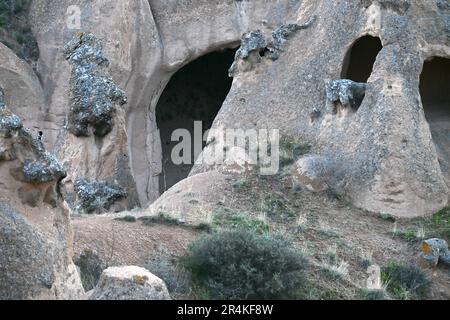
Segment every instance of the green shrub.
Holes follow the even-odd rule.
[[[386,300],[386,295],[384,290],[375,290],[363,289],[362,292],[362,297],[366,300]]]
[[[116,218],[113,220],[124,222],[133,223],[137,221],[137,218],[136,217],[127,215],[127,216]]]
[[[302,253],[293,247],[291,243],[279,235],[260,235],[253,231],[245,230],[233,230],[204,236],[191,245],[187,255],[183,260],[186,269],[191,272],[193,284],[207,291],[210,299],[287,299],[296,298],[300,290],[306,283],[304,275],[308,262]]]
[[[160,259],[162,260],[149,261],[146,266],[147,269],[166,283],[168,289],[172,296],[172,297],[185,296],[190,292],[189,282],[189,278],[186,271],[181,267],[175,265],[165,259]]]
[[[290,207],[288,201],[284,197],[280,195],[272,194],[264,199],[264,206],[263,210],[268,214],[268,216],[274,220],[283,222],[287,220],[291,220],[297,218],[298,214]]]
[[[142,217],[138,219],[143,222],[144,225],[148,225],[148,226],[156,224],[162,224],[166,225],[175,226],[183,225],[183,223],[177,219],[173,218],[168,214],[164,213],[159,213],[158,215],[154,216],[152,216]]]
[[[410,300],[425,299],[429,295],[430,283],[423,271],[415,265],[403,264],[399,262],[390,262],[389,264],[382,268],[382,280],[387,286],[388,291],[392,293],[396,298],[404,300]]]

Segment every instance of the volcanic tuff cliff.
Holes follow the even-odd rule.
[[[292,137],[309,145],[308,154],[298,160],[290,176],[294,184],[313,192],[331,191],[361,209],[404,217],[420,216],[433,213],[447,205],[450,185],[450,150],[446,134],[450,117],[444,106],[448,104],[449,80],[438,70],[447,70],[450,57],[450,4],[444,0],[354,0],[350,1],[316,0],[255,1],[247,0],[200,0],[178,1],[156,0],[93,1],[75,0],[35,0],[31,3],[29,22],[41,54],[33,69],[0,43],[0,86],[4,89],[6,102],[12,113],[2,114],[5,118],[14,113],[44,141],[21,129],[4,135],[1,143],[15,150],[22,145],[30,159],[12,156],[16,151],[2,158],[1,179],[13,179],[15,188],[8,187],[2,195],[2,220],[17,221],[15,235],[39,238],[43,244],[54,235],[53,231],[63,234],[64,241],[52,258],[61,261],[57,270],[41,277],[43,286],[52,291],[58,278],[65,278],[72,265],[66,254],[70,247],[70,224],[59,193],[47,204],[41,190],[54,190],[55,184],[59,184],[67,202],[75,209],[77,180],[120,187],[121,202],[113,209],[117,211],[151,205],[149,210],[163,211],[189,222],[197,223],[205,220],[191,204],[183,203],[184,193],[201,190],[200,200],[212,198],[224,182],[223,173],[230,169],[225,165],[207,166],[198,161],[187,180],[160,197],[160,176],[163,170],[163,150],[156,114],[158,100],[173,75],[194,60],[214,51],[240,47],[230,73],[233,77],[233,84],[211,128],[279,129],[282,137]],[[74,87],[77,63],[70,59],[70,48],[64,46],[75,38],[82,39],[87,33],[96,37],[91,44],[110,63],[93,72],[94,79],[105,79],[117,91],[109,98],[118,103],[103,114],[100,122],[94,115],[77,127],[79,114],[74,114],[74,97],[93,96],[88,87]],[[51,179],[37,182],[14,178],[9,169],[26,167],[29,160],[36,164],[45,153],[44,146],[55,153],[68,175],[50,175]],[[81,24],[78,30],[67,28],[68,6],[81,7]],[[18,293],[14,297],[40,296],[41,289]],[[22,209],[24,205],[45,206],[45,210]],[[58,227],[47,234],[51,219],[56,219]],[[20,195],[16,191],[30,188],[30,192]],[[208,145],[202,152],[207,155],[212,147]],[[48,251],[37,254],[47,257]],[[28,265],[35,271],[33,262]]]

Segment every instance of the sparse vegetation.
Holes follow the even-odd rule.
[[[387,286],[388,291],[393,294],[395,298],[403,300],[412,300],[425,299],[428,297],[430,288],[430,283],[423,271],[418,267],[414,265],[400,263],[400,262],[393,261],[382,268],[382,280]]]
[[[78,258],[74,260],[75,265],[79,267],[82,284],[85,290],[88,291],[92,290],[97,284],[104,269],[108,268],[107,267],[106,263],[100,258],[96,252],[90,249],[85,249]]]
[[[271,194],[264,199],[263,210],[268,216],[274,220],[279,221],[283,221],[290,220],[298,218],[298,214],[290,207],[288,201],[281,195],[275,194]]]
[[[184,270],[182,266],[175,265],[166,259],[162,259],[155,261],[149,261],[146,266],[147,269],[165,282],[169,291],[173,297],[184,297],[190,293],[189,280],[188,273]]]
[[[203,237],[193,243],[183,261],[185,266],[192,274],[193,284],[207,292],[207,296],[211,299],[290,299],[298,297],[299,289],[305,285],[305,271],[308,266],[308,260],[286,239],[278,235],[260,235],[253,231],[245,230],[236,230],[221,232]]]
[[[362,297],[366,300],[386,300],[386,292],[383,290],[375,290],[363,289],[361,293],[362,293]]]
[[[292,138],[287,137],[283,137],[280,141],[280,163],[281,167],[289,166],[295,162],[303,156],[307,154],[311,151],[311,145],[307,143],[302,143]]]
[[[341,280],[345,279],[348,275],[349,271],[349,265],[346,261],[342,260],[339,262],[337,261],[333,263],[325,262],[322,265],[322,271],[329,277],[333,280]]]
[[[124,222],[133,223],[137,221],[136,217],[127,215],[127,216],[122,217],[114,219],[117,221],[121,221]]]
[[[270,227],[265,221],[258,219],[252,218],[249,213],[241,213],[225,207],[219,207],[214,214],[213,223],[213,228],[232,229],[245,229],[254,231],[260,234],[267,233],[270,231]]]
[[[183,225],[183,223],[177,219],[171,217],[169,214],[165,213],[160,213],[154,216],[148,216],[139,218],[138,220],[143,222],[144,225],[150,225],[161,224],[173,226],[178,226]]]

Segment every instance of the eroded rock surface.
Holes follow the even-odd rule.
[[[64,169],[57,159],[44,148],[42,141],[24,126],[20,118],[7,108],[3,100],[4,92],[0,88],[0,174],[2,178],[0,184],[1,191],[0,198],[0,299],[78,299],[84,294],[78,274],[71,260],[72,240],[69,212],[64,205],[59,192],[59,183],[66,174]]]
[[[90,297],[90,300],[171,300],[169,293],[165,284],[163,281],[145,269],[140,267],[129,266],[127,267],[112,267],[105,270],[101,276],[100,281]]]

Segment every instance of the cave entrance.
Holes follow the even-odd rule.
[[[368,80],[372,73],[374,64],[379,53],[383,49],[382,43],[380,38],[367,35],[360,38],[354,43],[345,57],[341,77],[343,79],[348,79],[356,82],[367,83]]]
[[[159,182],[161,194],[183,179],[187,178],[194,164],[187,164],[177,165],[173,163],[171,156],[173,148],[181,142],[171,142],[173,132],[178,129],[187,129],[194,137],[194,121],[202,121],[203,134],[212,127],[213,122],[230,90],[232,83],[232,79],[228,77],[228,71],[234,60],[236,51],[232,49],[226,49],[205,55],[185,66],[174,75],[166,87],[156,107],[156,116],[162,144],[162,163],[163,169]],[[191,163],[195,162],[193,154]]]
[[[433,57],[424,63],[424,65],[420,80],[420,92],[425,113],[433,138],[437,151],[441,169],[448,185],[450,186],[450,59],[438,57]]]

